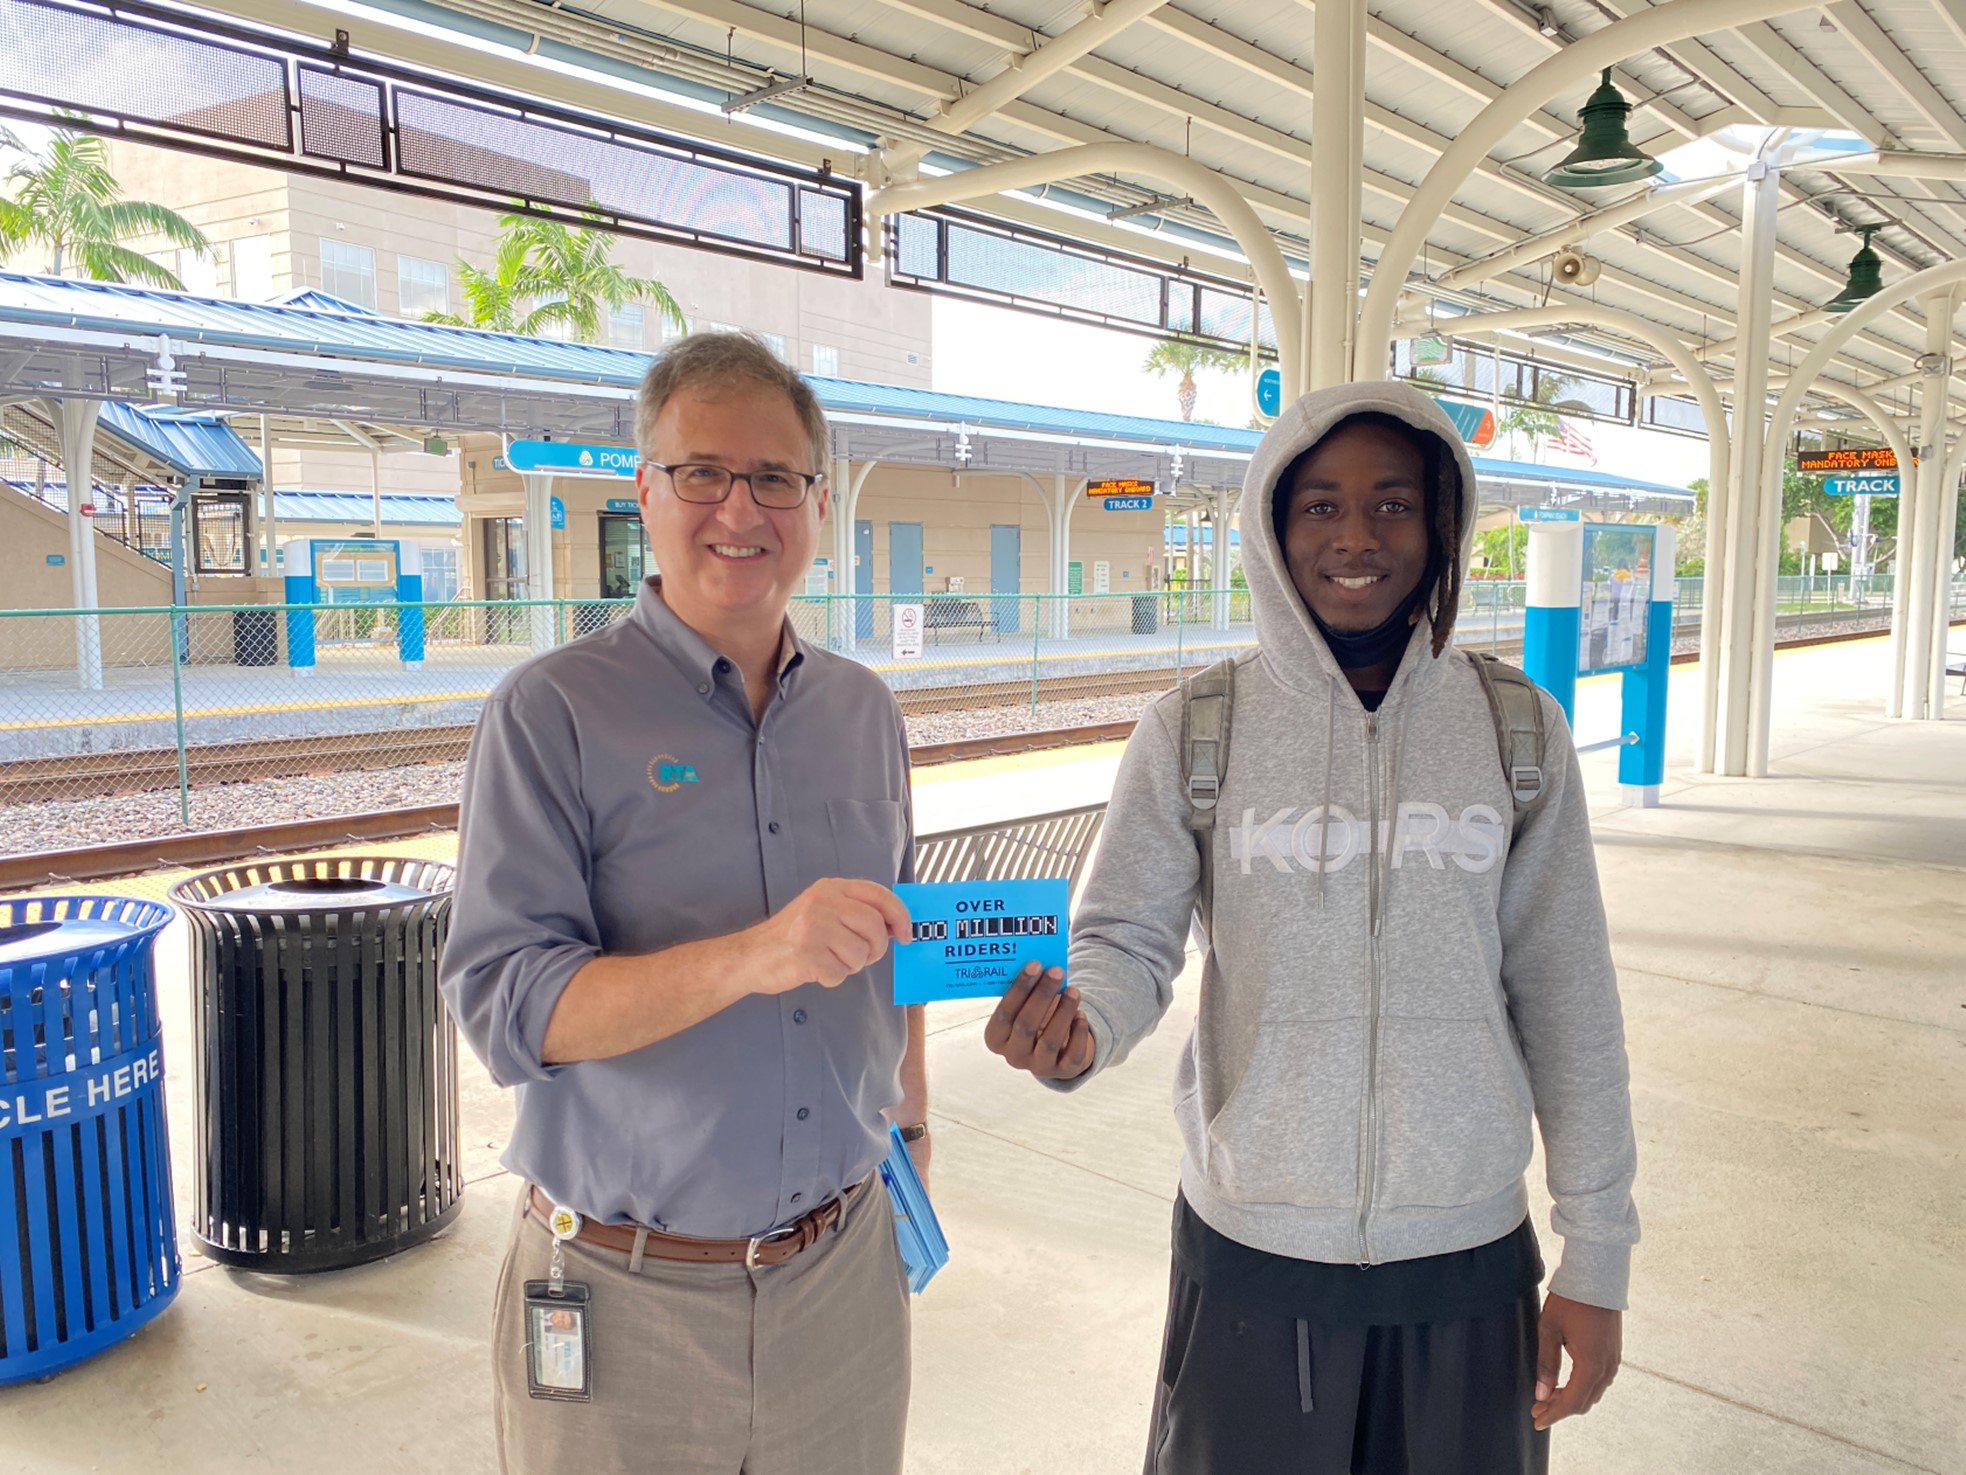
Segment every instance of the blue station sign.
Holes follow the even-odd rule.
[[[1519,519],[1524,522],[1582,522],[1581,509],[1537,506],[1520,508],[1518,512]]]
[[[1104,498],[1102,505],[1105,511],[1145,511],[1153,508],[1153,498],[1144,496],[1121,496]]]
[[[510,443],[505,457],[511,469],[521,473],[546,473],[603,478],[633,479],[639,463],[639,454],[633,447],[533,440],[520,440]]]
[[[1900,493],[1900,478],[1895,472],[1866,475],[1824,477],[1823,486],[1825,494],[1833,496],[1848,496],[1865,495],[1897,497]]]

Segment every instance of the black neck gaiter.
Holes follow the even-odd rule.
[[[1403,653],[1415,623],[1412,617],[1431,585],[1424,577],[1416,587],[1387,620],[1372,629],[1360,632],[1340,632],[1327,625],[1314,611],[1310,611],[1314,623],[1341,669],[1352,670],[1373,667],[1389,661],[1396,662]]]

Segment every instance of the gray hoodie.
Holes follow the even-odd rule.
[[[1185,1145],[1180,1181],[1191,1207],[1218,1232],[1267,1252],[1316,1261],[1373,1264],[1472,1248],[1509,1233],[1525,1215],[1532,1114],[1540,1121],[1563,1253],[1549,1288],[1579,1302],[1622,1309],[1637,1221],[1631,1195],[1636,1161],[1621,1016],[1578,763],[1560,707],[1544,696],[1549,738],[1545,801],[1511,837],[1512,806],[1489,708],[1470,658],[1449,644],[1438,658],[1423,615],[1378,712],[1367,713],[1338,667],[1293,585],[1272,527],[1271,494],[1285,468],[1348,414],[1382,410],[1440,438],[1448,493],[1461,496],[1464,565],[1476,516],[1474,470],[1452,425],[1428,397],[1396,384],[1362,383],[1314,393],[1292,405],[1262,440],[1246,480],[1239,522],[1259,648],[1238,661],[1229,764],[1216,814],[1213,936],[1206,944],[1198,1020],[1175,1079],[1174,1104]],[[1127,745],[1095,864],[1073,923],[1069,978],[1080,991],[1096,1045],[1093,1072],[1119,1063],[1162,1017],[1183,964],[1200,867],[1181,772],[1179,693],[1156,701]]]

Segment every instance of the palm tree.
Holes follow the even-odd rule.
[[[681,306],[661,281],[630,275],[610,259],[616,238],[606,230],[511,213],[499,216],[501,230],[491,271],[458,259],[457,271],[470,317],[443,312],[425,313],[424,321],[537,336],[558,327],[580,342],[596,343],[605,336],[609,313],[632,303],[648,303],[679,329],[687,325]]]
[[[48,251],[47,270],[54,276],[74,267],[88,279],[115,282],[133,281],[179,290],[184,286],[174,273],[123,242],[134,238],[159,237],[176,246],[205,253],[211,246],[205,235],[181,215],[159,204],[122,199],[122,188],[107,167],[107,143],[97,135],[56,132],[41,155],[31,155],[11,133],[0,144],[27,157],[16,160],[5,176],[9,191],[0,197],[0,251],[10,252],[26,245],[40,245]]]
[[[1178,336],[1157,342],[1143,364],[1143,368],[1159,377],[1171,373],[1180,374],[1177,395],[1183,421],[1191,420],[1198,396],[1198,389],[1193,376],[1197,370],[1214,369],[1233,371],[1247,369],[1249,361],[1248,353],[1223,350],[1189,337]]]
[[[1536,378],[1533,399],[1503,394],[1511,407],[1497,418],[1497,433],[1507,438],[1512,460],[1516,457],[1517,436],[1528,437],[1532,450],[1560,429],[1560,400],[1574,381],[1563,375],[1543,371]]]

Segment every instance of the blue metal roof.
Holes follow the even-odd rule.
[[[363,492],[296,490],[278,489],[275,494],[275,510],[279,521],[348,523],[370,525],[373,513],[371,494]],[[440,495],[387,493],[380,496],[382,520],[385,524],[458,528],[463,520],[454,499]]]
[[[375,309],[315,288],[301,288],[278,294],[268,300],[272,305],[298,307],[315,310],[339,312],[360,316],[377,317],[381,314]]]
[[[320,293],[299,293],[287,304],[248,303],[135,286],[0,271],[0,320],[52,324],[122,333],[167,334],[175,339],[334,358],[414,364],[583,385],[634,388],[652,362],[650,354],[601,346],[394,319],[376,315]],[[910,387],[806,376],[827,410],[1002,429],[1249,454],[1262,437],[1256,430],[1004,401]],[[1647,494],[1691,501],[1688,490],[1596,471],[1475,458],[1477,476],[1586,490]],[[337,306],[301,306],[303,297]]]
[[[1473,462],[1478,478],[1555,486],[1566,489],[1643,494],[1685,501],[1690,507],[1696,500],[1695,493],[1685,486],[1672,486],[1599,471],[1505,460],[1474,458]]]
[[[219,416],[166,409],[140,409],[116,402],[104,402],[100,424],[116,436],[185,476],[222,476],[257,480],[261,474],[260,459],[224,418]]]

